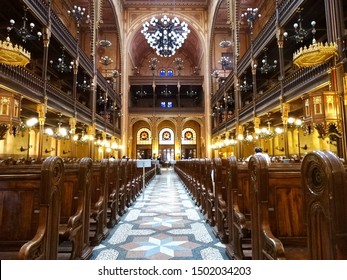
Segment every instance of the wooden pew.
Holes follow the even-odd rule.
[[[226,247],[226,252],[230,258],[239,260],[250,259],[252,254],[251,247],[251,215],[250,194],[250,190],[248,166],[242,163],[236,161],[236,157],[229,157],[229,180],[230,184],[229,193],[231,203],[229,203],[229,227],[230,237],[232,244]]]
[[[0,239],[0,259],[11,259],[52,260],[57,259],[59,214],[60,210],[60,189],[64,175],[64,167],[62,159],[58,157],[49,157],[40,165],[22,165],[0,166]]]
[[[136,160],[134,159],[129,159],[127,163],[128,167],[127,171],[127,192],[128,194],[127,199],[127,203],[126,203],[128,207],[133,204],[133,203],[136,199],[138,192],[138,188],[139,188],[137,179],[135,175],[136,173]]]
[[[119,170],[120,166],[120,160],[118,159],[111,159],[110,162],[109,173],[108,178],[109,176],[108,198],[107,204],[108,204],[106,221],[108,228],[113,228],[118,222],[120,217],[118,212],[119,206],[119,192],[120,174]]]
[[[268,165],[266,158],[259,154],[251,156],[248,166],[250,173],[251,207],[252,259],[308,259],[307,248],[307,233],[306,226],[304,222],[303,205],[303,190],[301,182],[301,169],[300,164],[274,164]]]
[[[91,193],[90,212],[90,243],[93,247],[97,245],[109,234],[106,222],[108,197],[107,195],[109,186],[109,159],[102,159],[101,162],[93,162],[92,175]]]
[[[237,187],[237,170],[238,164],[235,156],[232,156],[228,158],[227,170],[228,178],[228,185],[229,185],[227,193],[227,217],[228,215],[227,221],[228,233],[229,231],[228,239],[226,245],[226,254],[232,259],[234,254],[233,245],[233,209],[234,197],[235,195],[236,197],[238,188]]]
[[[145,170],[145,185],[148,185],[155,176],[156,169],[155,164],[154,165],[152,162],[151,167],[146,167]]]
[[[225,158],[214,158],[214,170],[215,192],[215,196],[214,194],[215,202],[214,204],[215,206],[216,225],[213,229],[216,236],[220,239],[222,243],[226,243],[228,239],[228,235],[227,214],[227,202],[228,180],[227,168],[228,160]]]
[[[206,160],[205,158],[201,158],[200,160],[199,158],[200,170],[200,191],[198,195],[199,196],[198,199],[200,202],[200,209],[201,213],[205,216],[207,212],[207,206],[206,202],[204,198],[206,197],[206,192],[207,178],[208,174],[206,174]]]
[[[213,164],[211,159],[206,159],[205,164],[205,174],[206,178],[205,185],[205,192],[203,196],[203,200],[206,206],[206,211],[205,218],[207,223],[211,226],[215,226],[216,221],[215,216],[215,200],[214,196],[213,187],[212,168]]]
[[[71,163],[65,164],[65,175],[64,182],[61,189],[61,209],[59,231],[59,242],[58,259],[88,259],[92,252],[89,239],[90,231],[90,215],[91,211],[90,207],[91,199],[91,189],[93,161],[89,158],[83,158],[77,163]]]
[[[127,194],[127,186],[126,188],[127,182],[127,159],[122,158],[120,163],[120,167],[119,186],[119,199],[118,212],[121,217],[126,211],[127,207],[126,208]]]
[[[347,260],[347,179],[346,166],[343,165],[339,158],[331,152],[325,151],[315,151],[309,153],[304,157],[301,168],[302,174],[302,182],[304,190],[304,200],[305,218],[308,229],[308,244],[309,258],[316,260]]]

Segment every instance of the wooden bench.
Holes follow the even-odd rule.
[[[259,154],[251,156],[248,166],[250,172],[251,208],[252,259],[291,259],[295,260],[302,259],[308,259],[307,248],[307,233],[306,226],[304,222],[303,203],[303,190],[301,182],[301,168],[300,164],[290,164],[282,163],[269,165],[265,157]]]
[[[92,246],[98,245],[109,234],[106,222],[107,210],[107,196],[109,185],[109,159],[103,159],[99,162],[93,162],[92,175],[91,193],[90,212],[90,242]]]
[[[216,202],[214,203],[215,207],[216,225],[213,229],[216,236],[220,239],[222,243],[226,243],[228,239],[228,234],[229,234],[227,222],[228,217],[227,206],[227,193],[229,185],[228,184],[228,179],[227,168],[228,160],[225,158],[214,158],[214,171],[215,193],[214,197]]]
[[[302,182],[304,190],[304,199],[305,219],[307,226],[309,259],[320,260],[347,260],[347,179],[346,166],[343,165],[339,158],[331,152],[325,151],[315,151],[309,153],[304,157],[301,168],[302,172]]]
[[[213,227],[214,226],[216,221],[215,218],[215,200],[213,190],[212,165],[213,167],[212,160],[208,158],[206,158],[205,161],[205,167],[204,171],[205,183],[204,185],[205,189],[204,194],[203,192],[202,202],[206,210],[205,213],[205,219],[208,224]]]
[[[248,166],[242,163],[236,161],[236,157],[229,157],[229,176],[230,186],[229,191],[231,194],[231,199],[232,203],[228,205],[229,217],[229,231],[231,235],[232,245],[227,246],[227,250],[226,252],[230,258],[240,260],[251,259],[252,252],[251,251],[251,215],[250,194],[249,175]]]
[[[231,156],[228,160],[227,170],[228,178],[228,185],[229,185],[227,193],[227,225],[229,234],[228,239],[226,245],[226,253],[230,258],[234,258],[233,239],[233,207],[234,199],[237,195],[238,188],[237,183],[237,170],[238,164],[235,156]],[[238,238],[238,234],[236,237]]]
[[[64,167],[62,159],[58,157],[48,157],[42,164],[2,166],[0,168],[0,224],[0,259],[27,259],[52,260],[57,259],[59,214],[60,210],[60,189],[64,175]]]
[[[206,195],[206,191],[207,179],[208,174],[206,174],[206,160],[205,158],[201,158],[200,160],[199,158],[200,172],[200,190],[198,195],[198,199],[200,204],[200,209],[201,213],[205,216],[207,212],[207,205],[205,199]]]
[[[127,207],[126,208],[127,196],[127,159],[121,159],[120,165],[120,169],[119,183],[119,199],[118,212],[121,217],[126,211]]]
[[[108,173],[109,181],[108,194],[108,198],[107,205],[108,203],[107,212],[107,218],[106,216],[107,224],[108,228],[113,228],[118,222],[120,217],[118,212],[119,206],[119,192],[120,174],[119,170],[120,166],[120,161],[121,160],[117,159],[110,160],[109,175]]]
[[[91,211],[90,207],[91,199],[91,195],[92,171],[93,163],[90,158],[83,158],[77,163],[71,163],[65,164],[65,175],[64,182],[61,189],[61,209],[59,231],[59,250],[58,259],[88,259],[92,252],[89,239],[90,231],[90,215]]]

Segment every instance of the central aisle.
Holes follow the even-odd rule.
[[[135,202],[121,218],[121,220],[110,232],[107,238],[98,246],[94,248],[92,257],[89,259],[108,260],[145,260],[219,260],[228,259],[225,253],[225,247],[214,235],[210,226],[206,224],[201,213],[192,200],[173,169],[162,169],[162,175],[157,175],[140,195]]]

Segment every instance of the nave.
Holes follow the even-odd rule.
[[[93,253],[90,259],[97,260],[188,260],[220,260],[229,259],[225,252],[225,246],[214,235],[211,228],[205,221],[199,209],[193,201],[182,183],[173,169],[167,169],[163,168],[161,175],[156,176],[139,196],[134,203],[122,217],[120,221],[110,232],[107,238],[99,245],[93,249]]]

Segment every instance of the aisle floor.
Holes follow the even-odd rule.
[[[98,246],[93,249],[93,254],[90,259],[107,260],[142,260],[146,259],[151,260],[223,260],[228,258],[225,252],[225,245],[220,242],[214,235],[210,226],[205,222],[201,213],[193,201],[175,172],[171,169],[162,169],[162,174],[155,177],[148,185],[129,209],[121,218],[120,222],[111,230],[107,238]]]

